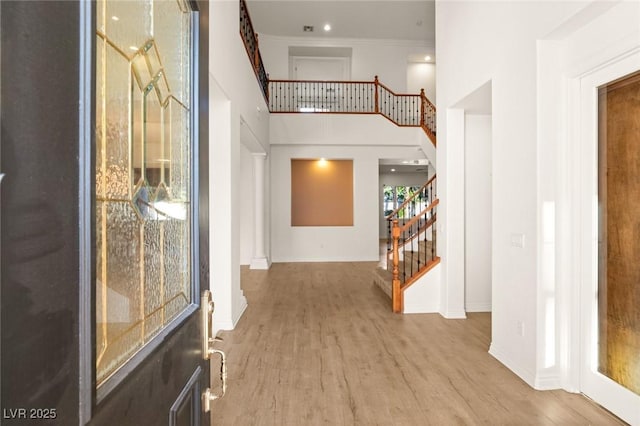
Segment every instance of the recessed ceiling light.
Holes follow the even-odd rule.
[[[427,61],[431,60],[431,56],[428,55],[424,57],[425,61]]]
[[[397,169],[393,168],[389,170],[392,172],[395,172],[396,170]]]
[[[409,161],[405,160],[401,162],[404,164],[409,164]]]
[[[119,17],[114,15],[115,16],[113,16],[110,18],[114,21],[119,21]]]
[[[327,32],[331,30],[331,25],[327,23],[328,24],[325,24],[323,28],[325,32],[326,30]]]

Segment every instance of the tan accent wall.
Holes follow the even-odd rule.
[[[291,159],[291,226],[353,226],[353,160],[331,160]]]

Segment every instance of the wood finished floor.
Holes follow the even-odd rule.
[[[582,396],[559,391],[536,392],[487,353],[490,341],[490,314],[469,314],[468,320],[445,320],[439,314],[397,315],[390,313],[390,301],[371,281],[370,271],[377,265],[373,263],[314,263],[274,264],[269,271],[242,270],[242,287],[250,305],[234,331],[218,333],[225,340],[215,346],[226,351],[228,358],[228,391],[224,398],[212,403],[213,425],[590,425],[612,425],[624,423]]]

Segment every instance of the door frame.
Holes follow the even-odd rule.
[[[94,241],[95,215],[95,203],[93,199],[95,184],[95,154],[96,104],[95,75],[96,53],[95,33],[96,29],[96,16],[93,2],[81,1],[79,5],[80,34],[79,39],[80,50],[79,55],[79,153],[78,211],[79,233],[79,308],[78,315],[79,367],[78,410],[79,424],[85,424],[91,419],[92,409],[95,393],[95,300],[95,245]]]
[[[573,238],[579,248],[577,256],[579,295],[575,302],[578,314],[573,328],[579,336],[579,390],[626,421],[640,424],[640,397],[609,378],[597,372],[597,326],[598,252],[598,87],[638,70],[640,62],[640,46],[605,63],[574,79],[569,86],[569,101],[576,109],[576,113],[571,115],[570,127],[575,138],[571,144],[574,156],[579,162],[576,172],[576,189],[579,193],[577,201],[577,215],[579,231]]]
[[[302,60],[305,61],[314,62],[312,61],[327,63],[329,62],[342,63],[342,77],[339,79],[345,81],[350,80],[351,70],[351,57],[317,56],[290,56],[289,60],[290,64],[289,74],[291,79],[295,80],[299,80],[297,71],[298,61]]]

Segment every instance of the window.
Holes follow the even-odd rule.
[[[409,202],[405,209],[398,211],[398,218],[412,217],[423,210],[428,206],[429,200],[428,187],[420,191],[422,187],[416,186],[394,186],[384,185],[383,210],[383,215],[387,217],[402,205],[406,200],[410,199],[419,191],[419,192],[411,202]]]
[[[191,12],[185,0],[165,1],[140,0],[133,2],[111,1],[98,2],[96,49],[96,242],[96,383],[101,386],[138,352],[163,330],[173,327],[177,318],[193,303],[192,278],[193,257],[192,218],[192,171],[191,78],[193,58]]]

